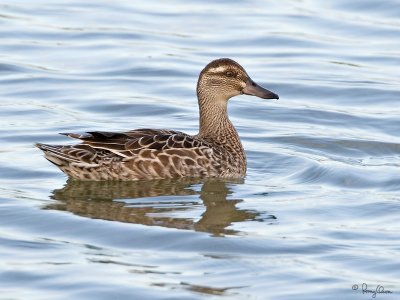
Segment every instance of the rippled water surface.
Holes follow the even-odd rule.
[[[380,285],[386,293],[376,294],[377,299],[400,299],[400,2],[394,0],[372,1],[175,1],[6,1],[0,3],[0,284],[2,299],[368,299],[374,295],[361,289],[364,282],[372,292]],[[230,115],[241,136],[248,158],[248,175],[243,181],[193,180],[166,180],[135,183],[93,183],[71,182],[55,167],[46,161],[33,143],[70,143],[67,138],[56,133],[92,130],[125,130],[143,127],[170,128],[196,134],[198,113],[195,86],[199,72],[210,60],[228,56],[241,63],[255,81],[280,95],[280,101],[269,101],[247,96],[236,97],[230,101]]]

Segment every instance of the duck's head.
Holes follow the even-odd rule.
[[[242,94],[251,95],[266,99],[279,99],[278,95],[260,86],[252,80],[242,66],[230,59],[226,58],[221,58],[211,62],[201,71],[197,87],[198,94],[205,96],[209,96],[216,95],[218,99],[228,100],[232,97]]]

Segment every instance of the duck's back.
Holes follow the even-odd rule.
[[[149,129],[139,129],[131,131],[118,133],[110,132],[90,132],[83,134],[67,133],[63,135],[82,140],[81,144],[64,146],[39,144],[37,146],[44,151],[47,159],[56,165],[65,173],[74,179],[87,180],[135,180],[186,177],[223,176],[228,174],[224,168],[223,160],[224,152],[207,142],[195,136],[191,136],[178,131]]]

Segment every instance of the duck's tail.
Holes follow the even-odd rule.
[[[65,147],[66,146],[54,145],[50,145],[46,144],[36,143],[35,146],[42,150],[44,152],[45,158],[51,162],[52,163],[59,167],[67,166],[74,162],[78,163],[81,162],[77,159],[69,155],[63,151],[62,151]]]

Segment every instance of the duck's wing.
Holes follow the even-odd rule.
[[[163,129],[150,129],[144,128],[142,129],[138,129],[125,132],[112,132],[100,131],[86,132],[82,134],[74,133],[59,133],[65,135],[72,138],[79,139],[85,141],[107,141],[114,140],[112,141],[120,140],[124,140],[128,138],[132,138],[132,139],[145,137],[146,136],[171,135],[175,134],[179,134],[186,135],[185,133],[178,131],[169,130]]]
[[[219,155],[219,151],[215,149],[205,141],[178,131],[147,129],[139,129],[126,132],[88,132],[83,134],[65,133],[63,135],[82,140],[81,144],[66,146],[53,146],[40,144],[36,145],[45,152],[46,158],[60,167],[69,166],[84,168],[98,168],[105,165],[120,166],[131,169],[137,178],[159,178],[181,176],[198,176],[207,175],[211,170],[216,170],[220,167],[215,158]]]
[[[133,157],[144,150],[154,150],[163,151],[175,149],[187,149],[208,148],[209,144],[203,141],[179,131],[175,131],[162,129],[139,129],[125,132],[102,132],[104,131],[88,132],[83,134],[67,133],[62,133],[62,134],[72,138],[80,139],[82,143],[75,146],[80,146],[81,150],[91,148],[90,153],[99,152],[102,150],[111,152],[120,157],[125,158],[129,158]]]

